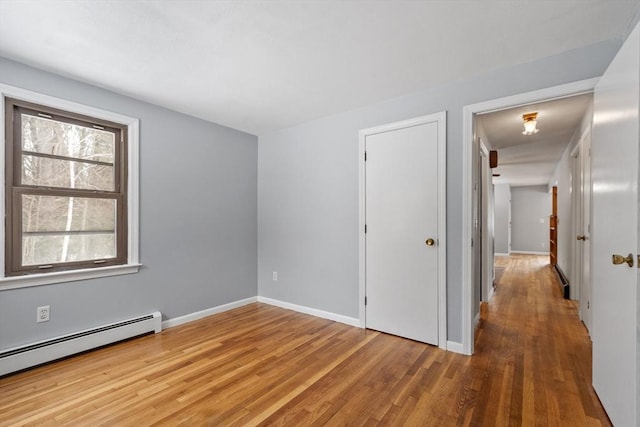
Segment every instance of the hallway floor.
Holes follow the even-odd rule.
[[[483,391],[473,418],[477,420],[484,419],[489,426],[491,418],[503,420],[496,424],[522,425],[611,425],[591,385],[591,343],[586,328],[579,319],[577,303],[562,298],[558,280],[549,262],[549,256],[513,255],[508,257],[497,257],[495,266],[505,268],[496,285],[495,294],[491,302],[483,305],[481,319],[476,329],[475,367],[488,370],[480,386]],[[493,404],[483,404],[483,399],[500,399]]]

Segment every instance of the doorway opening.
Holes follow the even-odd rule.
[[[573,254],[575,250],[571,237],[576,230],[572,225],[571,210],[578,206],[571,198],[574,188],[570,157],[566,147],[584,139],[584,119],[592,110],[592,95],[597,79],[592,79],[471,105],[464,107],[463,184],[464,189],[463,212],[463,353],[473,355],[474,329],[480,310],[480,302],[490,299],[495,279],[494,257],[517,252],[550,255],[551,190],[560,183],[564,219],[560,219],[558,231],[562,230],[555,244],[562,244],[562,264],[568,276],[573,274]],[[533,137],[523,135],[523,115],[537,111],[540,132]],[[489,150],[498,150],[498,167],[487,172],[482,161],[482,153]],[[582,105],[571,119],[560,120],[570,109],[572,102]],[[561,157],[569,170],[559,170]],[[483,180],[483,176],[490,176],[492,181]],[[493,227],[486,224],[493,218]]]

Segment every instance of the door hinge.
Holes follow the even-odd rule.
[[[365,150],[364,155],[364,161],[367,161],[367,153]]]
[[[367,232],[367,226],[365,223],[364,229],[365,235]]]
[[[364,301],[365,307],[367,304],[367,298],[365,295]]]
[[[471,247],[475,246],[474,245],[474,242],[472,237],[471,242]]]

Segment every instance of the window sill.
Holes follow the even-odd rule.
[[[138,273],[141,264],[128,264],[98,268],[85,269],[55,272],[43,274],[35,274],[0,278],[0,291],[28,287],[75,281],[129,274]]]

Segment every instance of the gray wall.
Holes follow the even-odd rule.
[[[511,201],[511,189],[509,184],[496,184],[494,188],[495,216],[495,252],[499,254],[509,254],[509,213]]]
[[[530,63],[496,71],[362,108],[330,116],[259,137],[258,164],[258,227],[259,233],[258,256],[258,290],[260,295],[352,317],[358,317],[358,130],[374,126],[446,110],[448,115],[447,134],[447,255],[448,340],[462,342],[462,267],[459,262],[462,246],[462,110],[465,105],[601,75],[621,44],[621,40],[613,40]],[[272,271],[278,271],[278,282],[272,282]]]
[[[511,187],[511,193],[512,223],[512,252],[549,252],[549,219],[552,209],[552,198],[547,185],[535,186]]]
[[[165,320],[256,295],[257,237],[257,137],[194,118],[0,58],[0,82],[135,117],[140,119],[140,258],[143,266],[138,274],[0,291],[0,348],[4,349],[160,309]],[[51,322],[35,324],[35,310],[38,305],[51,305]]]

